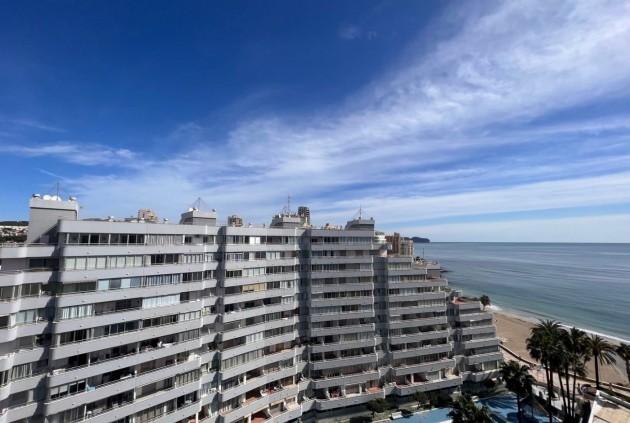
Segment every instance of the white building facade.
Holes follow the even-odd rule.
[[[33,197],[30,202],[31,214],[27,244],[0,247],[0,422],[147,422],[280,423],[314,419],[326,412],[363,404],[374,398],[405,397],[416,391],[450,391],[497,376],[501,355],[491,313],[482,311],[477,301],[468,301],[450,293],[437,265],[404,256],[388,254],[387,245],[374,236],[374,220],[352,220],[342,229],[306,229],[298,216],[275,216],[270,226],[217,226],[216,213],[192,210],[183,214],[179,225],[139,221],[79,220],[77,201]]]

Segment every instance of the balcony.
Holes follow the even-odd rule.
[[[347,342],[316,343],[313,343],[310,348],[312,353],[328,352],[346,349],[372,347],[376,347],[376,342],[374,337],[370,337],[370,338],[363,340]]]
[[[309,330],[311,337],[329,336],[350,333],[356,333],[370,331],[374,331],[375,328],[373,323],[366,324],[360,324],[349,326],[336,326],[313,329]]]
[[[447,322],[447,316],[438,316],[439,317],[416,318],[418,319],[401,320],[392,322],[388,322],[389,329],[400,329],[409,327],[420,326],[428,326],[445,325]]]
[[[393,359],[400,359],[404,358],[420,356],[432,354],[449,353],[452,351],[453,345],[452,343],[446,343],[444,344],[423,346],[418,348],[411,348],[402,350],[392,351],[391,352]]]
[[[378,370],[346,375],[330,376],[322,378],[312,378],[312,385],[314,389],[329,388],[337,386],[362,383],[374,380],[378,381],[380,377],[380,374]]]
[[[221,370],[221,375],[223,380],[240,375],[241,374],[269,364],[294,358],[296,354],[297,347],[292,347],[264,355],[264,356],[246,363],[241,364],[237,366]]]
[[[503,361],[503,354],[499,351],[496,352],[487,353],[483,354],[469,355],[464,358],[464,363],[467,365],[473,365],[491,361]]]
[[[460,386],[462,383],[462,376],[453,376],[447,378],[435,380],[430,380],[413,383],[397,384],[395,389],[396,395],[401,396],[411,395],[415,392],[424,392],[438,390]]]
[[[363,404],[373,399],[381,398],[385,398],[384,391],[380,388],[370,388],[367,392],[356,394],[340,395],[339,397],[327,399],[316,399],[315,409],[319,411],[324,411]]]
[[[433,331],[421,332],[413,334],[405,334],[393,336],[390,336],[390,345],[395,345],[422,341],[436,339],[444,338],[448,338],[449,334],[449,330],[435,330]]]
[[[496,346],[500,345],[499,339],[495,337],[491,338],[477,339],[461,342],[466,350],[474,348],[480,348],[485,347]]]
[[[262,374],[260,376],[249,378],[244,382],[242,382],[235,386],[222,390],[220,397],[220,401],[226,401],[247,393],[247,392],[265,385],[297,374],[295,366],[291,366]]]
[[[321,370],[334,368],[338,367],[355,365],[376,363],[378,359],[377,354],[373,353],[374,354],[367,354],[356,356],[336,358],[318,361],[311,361],[311,366],[312,370]]]
[[[247,415],[255,412],[261,408],[271,405],[277,402],[298,394],[298,385],[291,385],[289,386],[285,386],[278,390],[257,396],[251,397],[245,400],[239,407],[221,412],[220,413],[223,417],[223,423],[231,423]]]
[[[467,381],[476,382],[481,382],[485,380],[496,378],[501,376],[501,369],[493,369],[495,370],[490,370],[475,372],[462,372],[462,376],[463,380]]]
[[[455,360],[450,358],[443,358],[443,359],[436,361],[406,365],[401,365],[396,367],[392,367],[392,372],[393,376],[403,376],[415,373],[426,372],[433,372],[441,370],[455,367]]]
[[[449,320],[452,320],[456,322],[466,322],[483,320],[487,320],[491,321],[493,316],[491,312],[475,312],[473,313],[460,314],[455,316],[449,316]]]

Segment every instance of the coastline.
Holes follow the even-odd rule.
[[[609,342],[616,346],[622,344],[620,343],[630,344],[630,338],[627,339],[586,328],[565,322],[557,318],[537,316],[532,313],[527,313],[517,310],[501,307],[491,304],[486,308],[494,313],[501,314],[514,317],[528,323],[534,324],[538,324],[540,320],[555,320],[564,328],[568,329],[575,327],[589,334],[599,335],[604,338]]]
[[[530,331],[538,322],[537,318],[530,316],[523,316],[494,307],[490,306],[486,308],[494,314],[494,320],[497,330],[497,336],[501,341],[503,345],[518,355],[533,361],[526,348],[526,340],[530,335]],[[604,366],[600,366],[600,377],[603,382],[617,384],[628,385],[629,382],[627,378],[624,363],[617,360],[616,365]],[[594,377],[595,373],[593,360],[587,362],[587,366],[589,377]],[[618,339],[599,334],[615,345],[620,344]]]

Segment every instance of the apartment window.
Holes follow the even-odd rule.
[[[143,286],[156,286],[161,285],[176,284],[181,282],[182,276],[181,274],[167,274],[165,275],[158,275],[146,276],[144,280]]]
[[[249,277],[258,276],[264,275],[266,272],[266,268],[250,268],[248,269],[244,269],[243,272],[243,276]]]
[[[178,321],[181,322],[199,319],[201,316],[201,311],[195,311],[193,312],[181,313],[180,312]]]
[[[263,339],[264,332],[259,332],[257,333],[251,334],[246,336],[246,342],[249,343],[259,341]]]
[[[132,278],[106,279],[98,280],[97,286],[99,291],[102,290],[125,289],[132,288],[136,288],[140,286],[141,282],[141,277],[134,277]]]
[[[161,307],[180,303],[180,294],[174,294],[172,295],[144,298],[142,302],[142,308],[144,309],[148,308]]]
[[[200,329],[195,329],[193,330],[188,331],[184,332],[181,332],[177,334],[177,342],[184,342],[190,340],[199,338],[200,334]]]
[[[89,305],[81,305],[62,308],[59,317],[62,320],[78,318],[89,317],[94,314],[94,308],[93,303]]]
[[[264,353],[263,349],[259,349],[253,351],[236,356],[222,361],[222,370],[232,368],[263,357]]]
[[[35,269],[54,270],[58,270],[59,266],[59,260],[55,258],[36,258],[34,259],[29,259],[29,269]]]

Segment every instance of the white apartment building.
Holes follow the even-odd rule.
[[[375,237],[374,220],[354,219],[342,229],[314,229],[297,215],[278,215],[267,226],[218,226],[216,213],[193,209],[183,214],[179,224],[103,219],[79,220],[77,201],[33,196],[30,201],[30,222],[26,244],[0,247],[0,423],[27,422],[150,422],[282,423],[312,420],[326,412],[363,404],[373,398],[405,397],[416,391],[451,391],[497,376],[501,357],[491,313],[482,311],[477,301],[467,301],[448,291],[438,265],[391,253],[380,237]]]

